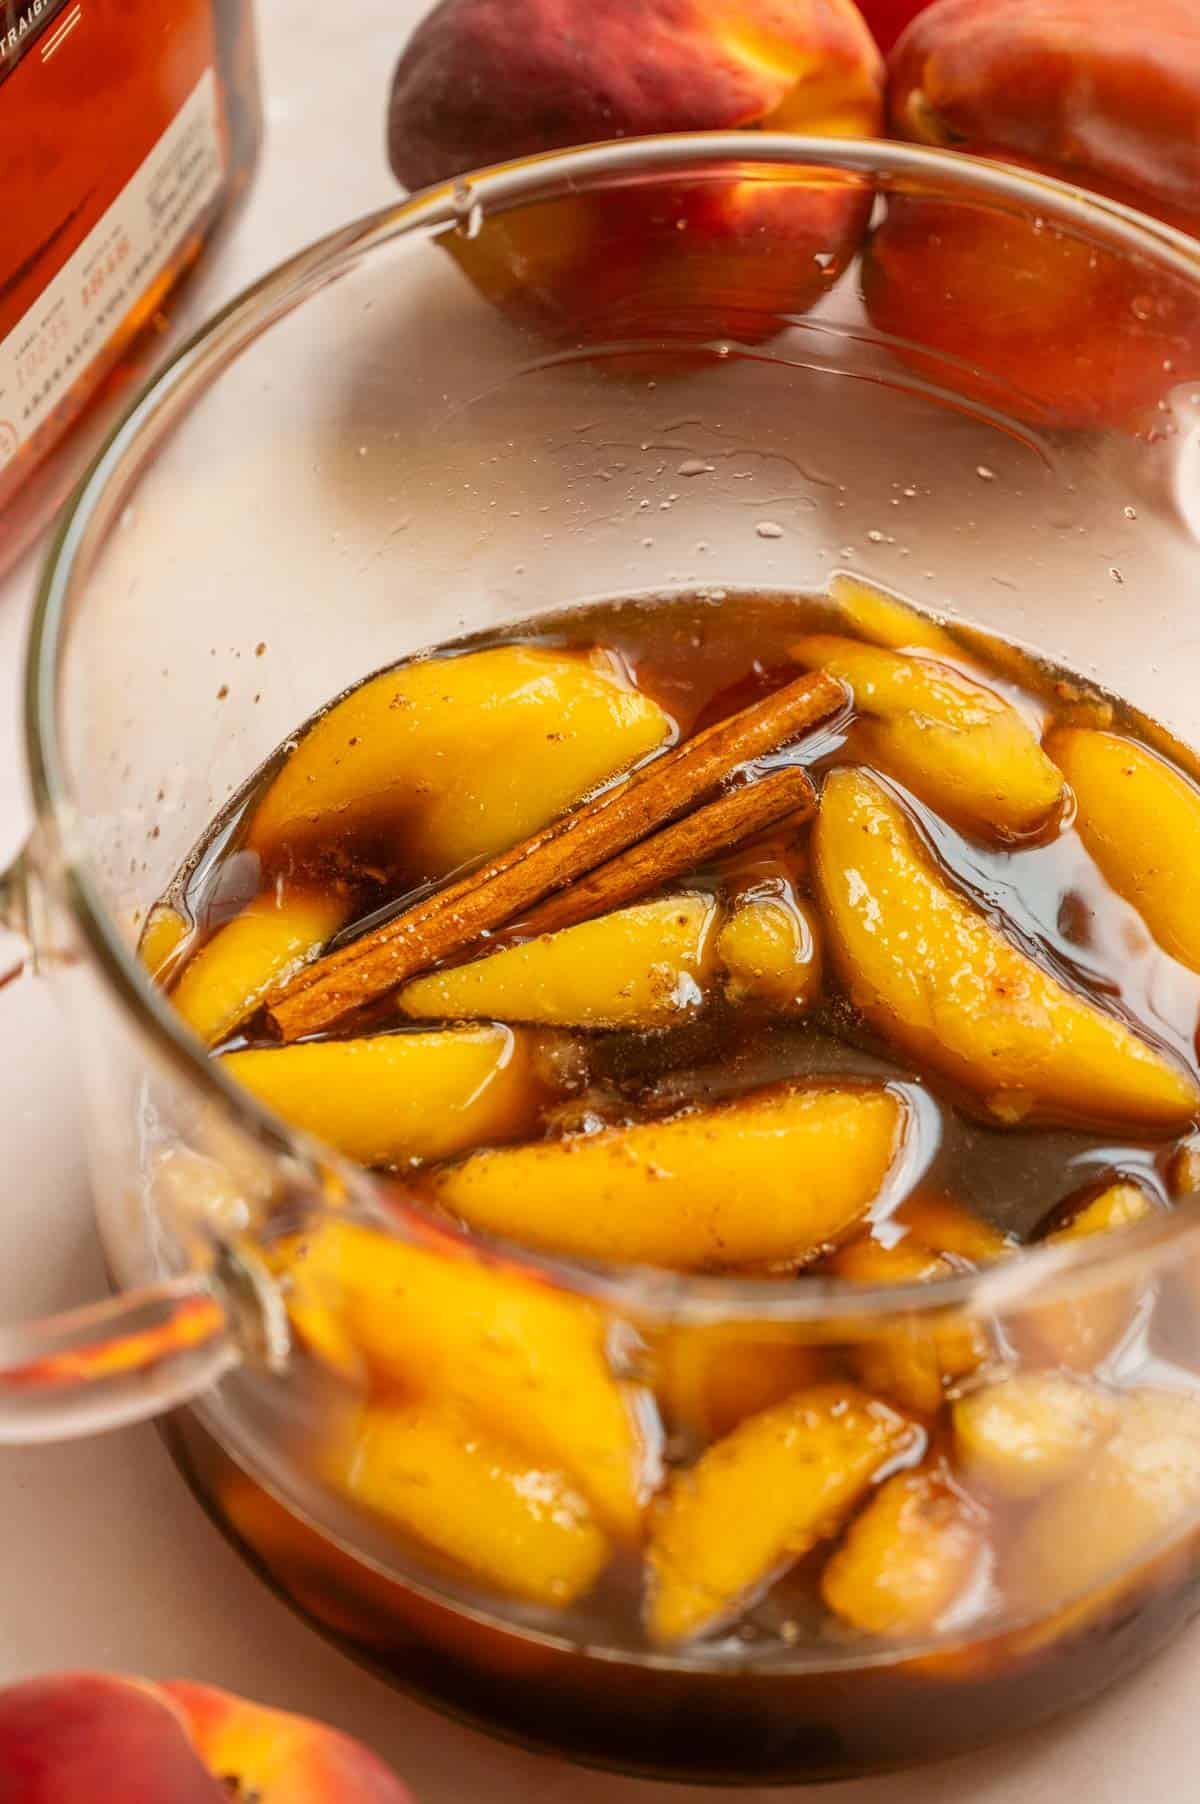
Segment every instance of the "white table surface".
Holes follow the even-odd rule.
[[[621,1781],[508,1749],[448,1723],[368,1677],[301,1625],[242,1566],[186,1490],[153,1430],[136,1428],[88,1444],[0,1453],[0,1681],[53,1668],[98,1668],[204,1680],[334,1722],[372,1744],[407,1777],[425,1804],[481,1799],[539,1804],[664,1804],[689,1794],[657,1784]],[[259,0],[268,125],[264,162],[248,207],[193,289],[186,317],[196,319],[301,243],[395,196],[383,153],[384,102],[393,58],[424,0]],[[1087,1713],[988,1753],[899,1778],[848,1784],[835,1793],[840,1804],[1035,1804],[1077,1797],[1094,1804],[1184,1804],[1197,1796],[1193,1725],[1200,1671],[1199,1628],[1130,1684]],[[0,1267],[0,1319],[13,1319],[100,1296],[105,1284],[92,1224],[75,1105],[76,1081],[67,1026],[35,983],[24,981],[1,995],[0,1140],[6,1225]],[[18,682],[36,560],[28,559],[0,589],[0,860],[16,848],[26,830],[27,806],[18,742]],[[712,1801],[725,1794],[705,1788],[690,1795]]]

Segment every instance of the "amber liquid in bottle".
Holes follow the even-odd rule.
[[[150,359],[170,299],[249,180],[260,140],[259,92],[251,0],[0,0],[0,401],[0,569],[11,562],[67,491],[119,402]]]

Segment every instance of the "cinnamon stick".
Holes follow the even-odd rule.
[[[817,795],[804,769],[791,765],[738,787],[650,837],[549,898],[520,922],[521,934],[531,936],[561,930],[631,903],[791,815],[799,827],[816,812]]]
[[[564,816],[471,875],[445,887],[346,946],[311,963],[266,1000],[267,1021],[286,1043],[319,1031],[442,960],[463,951],[557,891],[609,861],[690,810],[738,768],[792,740],[835,712],[847,698],[840,681],[819,671],[801,677],[650,762],[616,786]]]

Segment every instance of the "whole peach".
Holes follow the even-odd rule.
[[[888,112],[896,134],[941,145],[982,144],[1060,171],[1085,187],[1113,185],[1140,199],[1141,207],[1183,228],[1200,228],[1200,9],[1193,0],[1003,0],[938,0],[915,20],[891,56]]]
[[[119,1797],[121,1804],[229,1804],[230,1797],[256,1800],[256,1804],[413,1804],[409,1793],[378,1759],[358,1743],[317,1723],[247,1703],[229,1694],[187,1684],[165,1685],[92,1673],[65,1673],[25,1681],[0,1692],[0,1799],[18,1804],[94,1804]]]
[[[1200,301],[1189,283],[1119,256],[1028,212],[948,195],[940,197],[894,196],[862,259],[862,294],[873,325],[894,339],[897,356],[932,382],[1021,421],[1054,428],[1153,429],[1157,404],[1175,384],[1200,375]]]
[[[1176,384],[1200,376],[1200,310],[1190,283],[1116,255],[1027,211],[965,202],[947,197],[894,196],[863,262],[863,292],[874,324],[898,340],[902,358],[945,386],[1026,420],[1064,427],[1143,429],[1152,426],[1157,405]],[[912,138],[977,152],[1073,182],[1184,228],[1200,229],[1200,14],[1188,0],[946,0],[939,0],[913,22],[892,54],[889,105],[894,129]]]
[[[392,169],[410,188],[447,180],[480,166],[598,140],[674,132],[744,128],[859,136],[880,129],[883,63],[853,0],[444,0],[415,32],[395,72],[388,120]],[[807,310],[844,271],[865,230],[871,200],[865,185],[821,171],[747,170],[679,185],[634,185],[566,198],[486,220],[477,234],[458,234],[449,246],[482,292],[519,320],[554,335],[583,340],[742,338],[757,341],[778,329],[781,315]]]

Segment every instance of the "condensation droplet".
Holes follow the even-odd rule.
[[[1132,301],[1130,305],[1134,317],[1141,321],[1147,321],[1153,317],[1154,305],[1151,297],[1144,295],[1137,295]]]
[[[689,458],[678,466],[677,473],[680,477],[693,478],[708,473],[714,473],[715,466],[699,458]]]
[[[1109,573],[1112,579],[1119,585],[1124,585],[1124,578],[1122,573],[1119,568],[1115,566],[1110,566]]]
[[[1131,505],[1126,505],[1123,511],[1126,519],[1135,521],[1138,517],[1137,509]]]
[[[992,482],[997,479],[995,470],[986,465],[980,464],[976,466],[976,474],[982,480],[988,482]]]
[[[653,538],[645,538],[642,542],[642,548],[649,549],[653,547],[655,542]]]
[[[757,536],[763,539],[770,540],[781,539],[784,535],[784,530],[778,523],[771,521],[762,521],[757,524],[756,529]]]
[[[880,544],[885,542],[885,534],[879,529],[869,529],[866,535],[869,541],[876,544]]]

